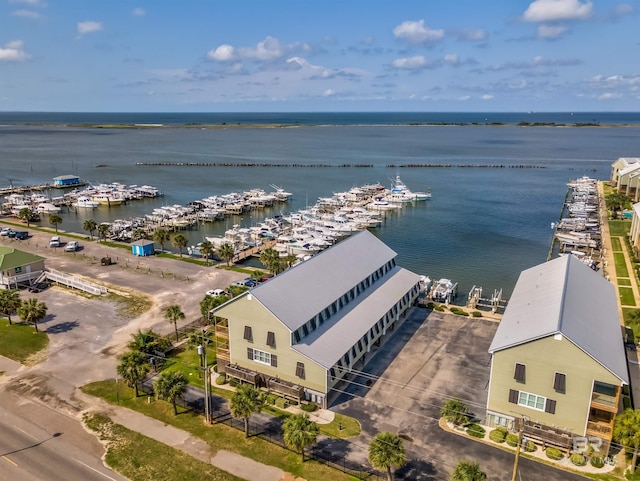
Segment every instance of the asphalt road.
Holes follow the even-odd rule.
[[[95,437],[80,428],[76,420],[38,403],[16,398],[6,393],[0,393],[0,400],[3,408],[0,413],[0,479],[15,481],[68,481],[72,480],[95,481],[127,481],[127,479],[104,467],[100,458],[102,447]]]

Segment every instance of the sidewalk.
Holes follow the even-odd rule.
[[[209,463],[225,471],[249,481],[269,481],[294,480],[305,481],[300,478],[296,478],[278,468],[260,463],[246,457],[225,450],[221,450],[214,454],[206,442],[184,431],[129,409],[109,404],[97,398],[85,394],[78,390],[76,395],[92,407],[88,410],[104,412],[116,423],[181,451],[201,461]]]

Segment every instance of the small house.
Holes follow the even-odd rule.
[[[53,178],[53,186],[57,188],[64,188],[68,187],[81,185],[82,183],[78,176],[70,175],[63,175]]]
[[[38,278],[45,269],[43,257],[9,247],[0,246],[0,288],[16,289],[21,285],[30,285],[34,280]]]
[[[132,254],[139,256],[147,256],[154,255],[155,251],[154,241],[147,240],[141,239],[143,240],[137,240],[132,243]]]

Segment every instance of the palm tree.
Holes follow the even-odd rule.
[[[136,399],[138,396],[138,383],[145,378],[150,370],[150,366],[148,360],[148,356],[141,352],[137,351],[133,351],[124,354],[120,359],[121,361],[116,370],[118,375],[126,382],[128,386],[134,388]]]
[[[185,318],[185,314],[181,309],[179,305],[175,304],[168,307],[165,312],[165,318],[170,322],[174,324],[176,338],[176,342],[179,340],[177,326],[177,321]]]
[[[245,384],[238,387],[236,391],[233,395],[230,401],[231,416],[244,419],[245,437],[249,437],[249,419],[252,414],[261,412],[264,405],[264,398],[261,392],[256,388],[249,384]]]
[[[180,233],[173,237],[172,241],[171,241],[173,246],[179,249],[180,257],[182,257],[182,253],[183,249],[187,246],[189,241],[188,241],[187,237]]]
[[[147,354],[156,354],[156,352],[166,352],[171,346],[171,341],[168,339],[157,334],[152,330],[150,329],[146,331],[140,331],[132,335],[133,339],[128,345],[130,349]]]
[[[400,468],[406,464],[406,458],[405,451],[402,440],[396,434],[388,432],[383,432],[377,434],[370,444],[368,450],[368,456],[369,460],[374,467],[378,469],[385,469],[387,473],[387,477],[388,481],[392,481],[393,477],[392,467]]]
[[[475,462],[460,461],[453,472],[451,474],[451,479],[454,481],[486,481],[487,477],[486,473],[481,470],[479,464]]]
[[[260,255],[260,262],[269,270],[271,274],[277,274],[283,270],[278,251],[272,248],[266,248]]]
[[[452,423],[455,425],[459,425],[464,423],[468,421],[468,406],[458,399],[451,399],[446,401],[441,409],[441,417],[444,417],[447,421]]]
[[[8,319],[10,324],[12,324],[11,318],[11,314],[17,310],[21,303],[21,300],[19,296],[19,292],[16,290],[4,289],[0,291],[0,312],[4,314]]]
[[[230,265],[230,261],[234,258],[234,248],[232,244],[228,243],[224,243],[219,247],[217,251],[218,255],[221,259],[226,261],[228,266]]]
[[[282,260],[286,265],[287,267],[291,267],[298,259],[294,254],[290,253],[285,256]],[[280,272],[285,269],[283,266],[280,270]]]
[[[109,234],[109,225],[104,223],[101,223],[97,228],[98,235],[102,240],[106,240],[106,239]]]
[[[178,415],[177,411],[176,400],[185,394],[187,390],[188,381],[181,372],[174,371],[172,372],[165,372],[161,374],[159,378],[154,381],[154,388],[157,399],[162,399],[172,403],[175,415]]]
[[[161,250],[164,251],[164,244],[170,240],[170,235],[168,231],[163,228],[159,228],[154,231],[153,236],[153,240],[154,242],[158,242],[161,246]]]
[[[22,320],[28,324],[33,324],[35,327],[35,331],[38,332],[38,323],[46,316],[47,310],[46,304],[38,301],[38,299],[34,297],[21,302],[17,309],[17,313]]]
[[[289,417],[283,422],[284,440],[285,444],[291,449],[301,453],[302,461],[304,464],[304,454],[306,446],[312,446],[316,442],[319,431],[318,425],[310,419],[308,413],[301,413]]]
[[[133,241],[142,239],[146,239],[146,233],[145,229],[137,228],[132,231],[132,239]]]
[[[18,212],[18,218],[25,222],[26,222],[27,226],[29,226],[31,222],[37,220],[38,216],[31,208],[25,207]]]
[[[55,231],[58,232],[58,225],[62,223],[63,221],[62,217],[58,214],[57,213],[53,213],[49,215],[49,220],[48,218],[49,224],[56,226],[55,227]]]
[[[613,439],[625,446],[626,450],[633,450],[633,454],[630,471],[633,474],[635,470],[637,458],[640,446],[640,409],[636,409],[626,408],[624,412],[616,417],[613,432]]]
[[[86,219],[83,224],[83,230],[84,230],[90,233],[90,237],[92,241],[93,238],[93,232],[96,230],[97,226],[96,221],[92,219]]]
[[[209,241],[204,240],[200,245],[200,250],[201,254],[205,259],[205,264],[208,265],[208,260],[210,255],[213,253],[214,249],[213,244]]]

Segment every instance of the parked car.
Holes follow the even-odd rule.
[[[8,234],[7,234],[9,238],[15,238],[16,236],[16,232],[12,230],[9,230]]]
[[[60,240],[59,236],[55,236],[51,237],[49,245],[53,248],[56,248],[60,246]]]
[[[70,241],[66,243],[65,247],[65,251],[68,252],[75,252],[78,248],[79,246],[77,241]]]
[[[28,231],[17,231],[14,233],[14,237],[19,240],[23,240],[28,238]]]
[[[36,284],[32,284],[28,289],[29,292],[37,293],[42,291],[50,286],[50,282],[41,282]]]
[[[221,289],[212,289],[214,290],[210,290],[206,291],[206,295],[213,297],[217,297],[225,295],[225,290]]]
[[[12,233],[12,229],[10,228],[2,228],[0,231],[0,236],[8,236],[11,231]]]

